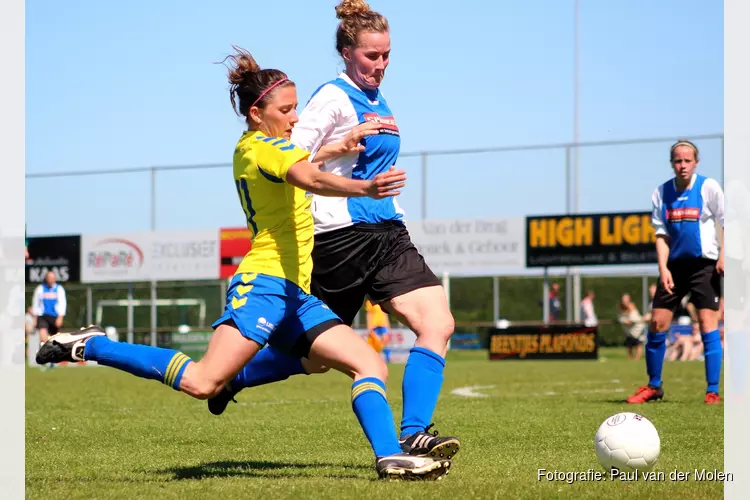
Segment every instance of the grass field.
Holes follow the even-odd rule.
[[[376,480],[371,452],[350,408],[348,379],[337,373],[297,378],[243,392],[221,417],[210,416],[205,405],[153,381],[145,381],[105,367],[58,368],[45,372],[30,368],[26,374],[26,482],[28,498],[156,498],[163,499],[222,498],[424,498],[654,498],[665,499],[724,498],[721,481],[669,481],[670,471],[723,470],[723,406],[703,405],[704,379],[703,362],[674,362],[665,364],[666,401],[633,407],[622,402],[644,379],[644,364],[625,361],[622,349],[603,349],[599,361],[487,361],[485,351],[449,353],[442,396],[435,416],[436,430],[460,436],[463,445],[448,476],[438,483],[389,483]],[[575,482],[538,480],[538,469],[573,471],[599,470],[593,450],[593,438],[599,424],[609,415],[622,411],[637,411],[651,420],[660,432],[663,450],[655,470],[666,472],[666,482]],[[391,365],[388,395],[398,420],[401,412],[400,385],[404,366]],[[467,397],[451,392],[469,386],[486,386],[478,391],[488,397]]]

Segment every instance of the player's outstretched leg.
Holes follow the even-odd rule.
[[[448,471],[451,464],[450,459],[434,460],[430,458],[414,456],[403,452],[396,435],[392,412],[386,397],[386,388],[387,368],[381,357],[376,353],[349,327],[342,325],[337,325],[321,334],[313,341],[309,356],[311,362],[330,367],[348,375],[354,379],[351,390],[352,408],[375,454],[377,474],[382,478],[417,480],[440,480]]]
[[[185,393],[197,399],[207,399],[219,393],[224,385],[261,349],[259,344],[242,336],[237,329],[226,325],[220,325],[213,334],[206,353],[200,362],[195,362],[184,353],[170,349],[110,341],[100,326],[91,326],[74,333],[57,334],[42,346],[37,354],[37,362],[85,361],[95,361],[99,364],[119,369],[145,379],[157,380],[174,389]]]
[[[454,328],[454,320],[449,310],[444,290],[441,286],[431,286],[418,289],[396,297],[388,301],[388,308],[418,336],[416,346],[412,348],[404,370],[402,385],[403,401],[400,441],[403,450],[415,456],[429,456],[435,458],[453,458],[460,449],[460,442],[457,437],[449,436],[439,437],[437,431],[429,432],[433,425],[432,420],[442,386],[447,345]]]
[[[178,390],[184,370],[192,360],[186,355],[178,351],[147,346],[109,341],[102,327],[93,325],[74,333],[63,333],[52,336],[39,350],[36,357],[37,363],[75,362],[89,360],[125,371],[142,378],[157,380]]]

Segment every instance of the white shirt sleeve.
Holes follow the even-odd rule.
[[[722,188],[716,180],[709,178],[705,180],[705,181],[703,186],[706,192],[705,193],[708,207],[716,222],[723,228],[724,226],[724,194]]]
[[[58,285],[58,300],[56,306],[56,310],[59,316],[65,316],[67,309],[67,304],[66,293],[64,289],[61,285]]]
[[[43,314],[43,300],[42,294],[43,296],[42,286],[40,285],[35,288],[32,300],[32,314],[37,317],[42,316]]]
[[[652,214],[651,221],[657,235],[665,235],[667,234],[662,215],[662,188],[658,187],[653,193],[652,198]]]
[[[316,152],[323,145],[325,140],[334,129],[341,113],[341,97],[342,91],[333,85],[325,85],[310,100],[299,117],[299,121],[293,128],[291,140],[295,145],[311,153],[310,159],[313,160]]]

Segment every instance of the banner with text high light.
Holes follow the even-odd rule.
[[[631,212],[627,213],[610,213],[540,216],[531,216],[526,218],[526,266],[530,268],[536,267],[643,264],[657,263],[655,244],[655,232],[651,224],[651,212]]]

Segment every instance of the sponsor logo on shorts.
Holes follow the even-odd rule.
[[[275,327],[275,325],[267,320],[263,317],[260,317],[255,327],[266,332],[270,334],[274,331]]]

